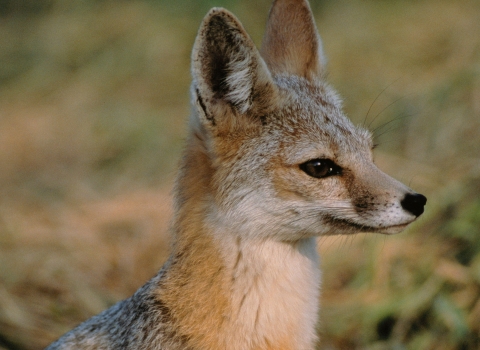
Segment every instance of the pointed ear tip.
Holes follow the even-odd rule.
[[[192,58],[195,58],[199,52],[199,49],[203,44],[205,37],[205,35],[212,23],[212,21],[220,20],[226,23],[226,19],[232,17],[232,14],[227,10],[221,7],[212,7],[207,13],[204,17],[201,24],[196,37],[192,54]]]
[[[227,12],[228,12],[225,8],[221,7],[212,7],[207,13],[205,17],[206,18],[207,18],[211,17],[220,13]]]
[[[310,7],[310,4],[308,0],[274,0],[272,7],[284,5],[297,5],[295,6],[301,5]]]
[[[220,7],[212,7],[205,16],[203,21],[203,25],[208,23],[213,19],[220,19],[224,20],[228,19],[232,20],[233,19],[235,20],[236,18],[231,12],[224,8]]]

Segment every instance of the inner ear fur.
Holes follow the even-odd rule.
[[[232,110],[238,114],[245,114],[262,116],[272,103],[276,93],[276,88],[269,71],[253,42],[235,16],[226,10],[219,8],[213,8],[205,17],[198,33],[194,46],[192,57],[193,92],[198,107],[211,124],[215,124],[220,117],[226,113],[226,109]]]
[[[321,77],[326,61],[323,55],[322,43],[316,27],[313,15],[311,9],[307,0],[275,0],[270,11],[267,23],[267,27],[260,52],[273,75],[282,74],[296,75],[311,80],[313,80]]]

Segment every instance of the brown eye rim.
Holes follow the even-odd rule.
[[[299,165],[300,169],[310,176],[319,179],[337,175],[341,175],[342,171],[342,168],[329,159],[315,158],[317,159],[312,159]]]

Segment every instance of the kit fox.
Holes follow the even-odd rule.
[[[82,324],[49,346],[48,349],[198,349],[261,350],[314,349],[317,340],[316,331],[320,278],[315,236],[372,232],[391,234],[399,232],[423,213],[426,199],[379,170],[372,161],[372,139],[369,132],[352,124],[343,113],[340,98],[324,81],[325,62],[320,38],[307,0],[275,0],[272,6],[262,47],[258,50],[236,17],[224,9],[214,8],[205,17],[197,35],[192,54],[192,110],[186,147],[176,183],[173,225],[174,240],[170,257],[159,273],[132,296]]]

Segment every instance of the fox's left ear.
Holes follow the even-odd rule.
[[[232,109],[241,115],[247,114],[260,117],[268,109],[277,93],[277,89],[265,63],[253,42],[234,15],[222,8],[213,8],[206,16],[201,26],[196,39],[192,55],[193,94],[199,109],[203,109],[202,115],[214,126],[218,118],[226,118],[227,109]]]
[[[316,27],[313,15],[311,9],[307,0],[275,0],[270,11],[263,43],[260,51],[273,75],[280,74],[288,74],[300,76],[312,80],[321,77],[326,61],[323,55],[322,43]]]

